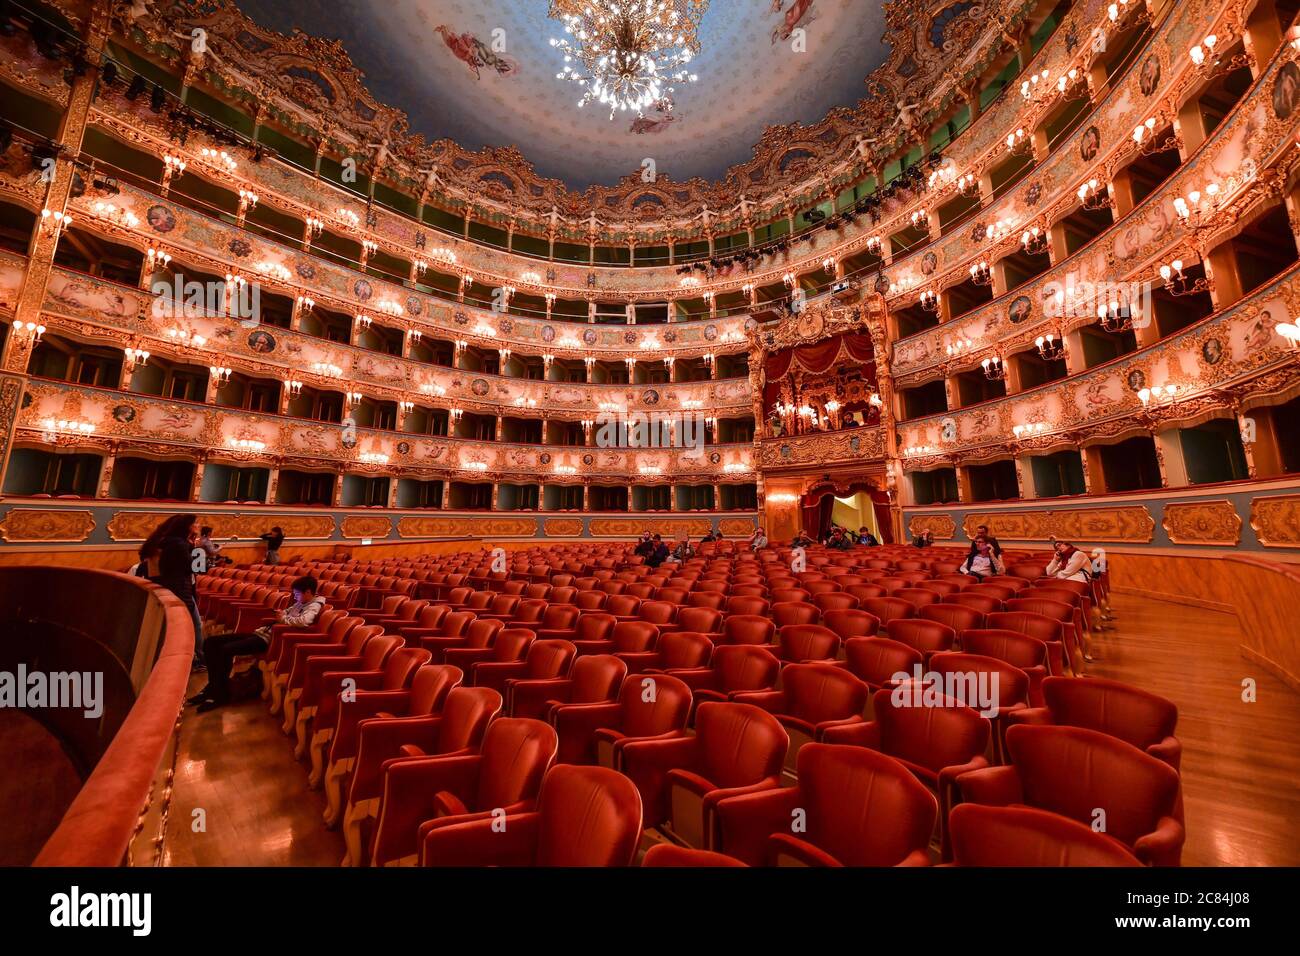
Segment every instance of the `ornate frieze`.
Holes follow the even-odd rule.
[[[1065,541],[1150,543],[1153,538],[1155,523],[1147,506],[1118,504],[1098,507],[992,511],[973,511],[966,516],[962,530],[968,538],[973,538],[978,526],[987,525],[991,534],[1006,541],[1048,541],[1052,536]],[[913,516],[913,521],[922,516]]]
[[[1170,502],[1165,505],[1162,522],[1162,526],[1171,541],[1177,544],[1190,544],[1235,547],[1240,543],[1242,521],[1233,504],[1226,500],[1214,501]]]
[[[63,510],[31,508],[15,508],[8,511],[0,521],[0,539],[8,543],[53,542],[81,542],[89,537],[96,525],[93,515],[86,510]]]
[[[1285,547],[1292,548],[1300,547],[1300,495],[1259,496],[1251,502],[1250,524],[1262,546],[1273,548]]]

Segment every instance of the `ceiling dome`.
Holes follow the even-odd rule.
[[[288,34],[297,28],[308,35],[339,40],[376,98],[409,114],[411,131],[433,140],[448,137],[468,149],[516,145],[542,176],[553,177],[580,191],[591,184],[611,185],[652,158],[656,173],[680,182],[696,177],[720,181],[730,167],[749,160],[767,125],[818,122],[835,106],[854,106],[868,91],[864,80],[888,58],[883,5],[865,0],[713,0],[699,24],[700,53],[689,64],[698,81],[677,86],[672,109],[610,115],[598,102],[578,109],[581,87],[556,78],[565,58],[550,42],[565,35],[562,22],[548,17],[548,0],[390,0],[341,4],[328,0],[239,0],[239,5],[257,24]]]

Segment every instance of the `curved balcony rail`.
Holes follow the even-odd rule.
[[[190,670],[194,638],[189,612],[172,594],[140,579],[114,573],[72,567],[0,567],[0,650],[6,670],[42,674],[65,689],[57,703],[69,706],[30,706],[24,711],[57,740],[85,781],[68,806],[44,806],[23,825],[52,829],[34,862],[41,866],[116,866],[126,862],[150,862],[165,824],[174,734]],[[24,765],[23,776],[36,777],[43,768]]]

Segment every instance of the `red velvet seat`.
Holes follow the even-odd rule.
[[[899,599],[907,601],[919,612],[921,608],[927,605],[939,602],[940,596],[933,591],[912,587],[896,589],[891,595],[895,599]]]
[[[690,688],[681,680],[665,674],[630,674],[623,683],[616,702],[608,704],[561,704],[550,711],[550,721],[560,737],[559,761],[565,763],[598,763],[609,768],[620,769],[621,751],[627,741],[680,735],[684,732],[691,709],[692,695]]]
[[[659,629],[656,625],[637,620],[617,622],[607,640],[574,641],[580,655],[594,654],[642,653],[653,650],[659,638]]]
[[[782,629],[779,634],[777,654],[782,663],[800,663],[835,659],[840,647],[840,639],[836,633],[828,628],[818,625],[791,625]]]
[[[601,767],[556,766],[545,775],[536,812],[508,813],[499,828],[489,819],[436,827],[427,833],[421,851],[422,866],[475,866],[598,867],[631,866],[642,831],[641,801],[634,785],[620,774]]]
[[[698,709],[694,736],[629,742],[622,748],[622,770],[637,786],[643,801],[646,825],[667,824],[678,841],[699,849],[718,849],[717,814],[719,806],[731,798],[777,788],[788,741],[786,732],[771,714],[748,704],[705,702]]]
[[[928,657],[927,669],[941,679],[963,688],[963,694],[978,694],[986,690],[991,701],[982,702],[963,697],[961,702],[978,710],[994,723],[993,750],[997,763],[1005,760],[1003,737],[1012,712],[1028,707],[1029,677],[1022,670],[998,659],[962,652],[944,652]]]
[[[1053,674],[1060,675],[1066,674],[1068,657],[1064,643],[1063,627],[1060,620],[1023,610],[997,612],[987,615],[984,628],[1012,630],[1039,639],[1048,645],[1050,670]]]
[[[1179,866],[1185,832],[1175,816],[1180,790],[1178,773],[1168,764],[1109,734],[1078,727],[1019,725],[1006,730],[1006,746],[1012,765],[976,770],[957,779],[964,801],[996,806],[1029,806],[1051,811],[1107,833],[1129,849],[1144,865]]]
[[[537,632],[538,638],[568,640],[581,647],[581,642],[604,642],[609,640],[618,621],[613,615],[602,612],[582,612],[575,620],[572,628],[539,628]]]
[[[361,865],[370,859],[369,845],[371,825],[379,810],[385,773],[396,762],[430,756],[456,756],[476,752],[489,722],[501,711],[502,701],[500,694],[489,688],[462,688],[449,691],[442,710],[438,714],[363,721],[360,728],[360,744],[342,820],[346,851],[343,865]]]
[[[859,599],[849,594],[840,592],[825,592],[813,595],[812,603],[824,614],[831,611],[857,609],[859,605]]]
[[[942,832],[949,810],[956,802],[956,780],[963,773],[989,766],[985,754],[990,738],[990,722],[968,706],[940,694],[937,699],[918,690],[922,686],[915,681],[905,681],[876,696],[873,701],[874,720],[868,723],[849,723],[828,728],[821,737],[824,742],[864,746],[888,755],[899,761],[936,795],[940,805],[939,824],[946,859],[947,837]]]
[[[775,626],[772,620],[764,616],[736,614],[727,616],[723,623],[720,644],[768,645],[772,642],[775,634]]]
[[[696,607],[682,607],[678,612],[675,626],[676,630],[697,632],[709,635],[712,639],[720,640],[723,617],[722,613],[716,609]]]
[[[889,638],[917,649],[927,658],[934,653],[952,650],[956,640],[956,632],[950,627],[939,622],[917,618],[890,621],[886,626],[886,632]]]
[[[641,866],[656,868],[675,867],[745,867],[744,863],[725,854],[682,847],[669,843],[660,843],[650,848],[643,857]]]
[[[400,634],[409,645],[416,645],[422,637],[437,634],[440,623],[451,610],[447,605],[435,604],[430,603],[421,608],[414,619],[410,622],[397,628],[396,633]]]
[[[890,639],[875,637],[854,637],[844,642],[845,665],[850,672],[866,683],[873,693],[892,684],[898,674],[914,675],[923,663],[923,655],[913,647]]]
[[[867,599],[887,597],[889,592],[886,589],[875,584],[867,583],[856,583],[845,586],[845,593],[849,594],[858,599],[860,603]]]
[[[1002,660],[1025,672],[1030,681],[1029,702],[1031,707],[1042,706],[1042,684],[1048,673],[1048,646],[1042,641],[1018,632],[1002,629],[971,629],[962,632],[960,636],[964,652]]]
[[[439,629],[441,633],[420,638],[420,646],[431,651],[433,662],[440,663],[444,661],[446,651],[452,648],[463,647],[488,647],[504,626],[500,621],[478,621],[473,612],[467,611],[452,611],[443,618]]]
[[[811,593],[801,588],[785,587],[774,587],[770,593],[770,599],[773,603],[796,602],[811,602]]]
[[[531,643],[536,639],[534,632],[529,629],[500,627],[490,639],[490,643],[485,646],[465,646],[449,648],[444,652],[444,662],[461,668],[467,675],[469,684],[473,684],[473,667],[480,662],[510,662],[523,660]],[[476,621],[470,631],[481,625],[501,625],[500,621]]]
[[[272,630],[272,638],[262,660],[265,664],[264,673],[264,697],[269,697],[271,713],[275,714],[281,711],[290,673],[295,659],[295,650],[300,645],[341,645],[353,628],[363,625],[361,618],[335,611],[322,613],[317,623],[319,628],[289,628],[283,625],[275,625]]]
[[[882,626],[887,625],[890,621],[916,617],[916,606],[910,602],[891,596],[891,597],[868,599],[861,601],[860,609],[869,613],[876,617]]]
[[[327,806],[323,816],[328,827],[336,826],[342,817],[344,797],[348,790],[359,746],[362,723],[367,720],[427,716],[440,711],[449,692],[463,682],[463,671],[447,665],[427,664],[417,670],[408,689],[365,691],[358,693],[355,701],[339,711],[324,778]]]
[[[1049,676],[1042,684],[1044,706],[1015,712],[1009,717],[1010,723],[1054,724],[1082,727],[1111,735],[1129,743],[1179,771],[1182,745],[1174,735],[1178,717],[1177,705],[1167,699],[1125,683],[1097,678],[1080,679]]]
[[[725,614],[730,615],[737,614],[766,616],[770,609],[769,601],[760,597],[744,596],[737,596],[733,595],[728,598],[724,606]]]
[[[698,700],[727,701],[735,692],[770,689],[774,687],[780,672],[780,661],[768,648],[752,645],[720,645],[715,648],[709,667],[673,670],[668,673],[687,683]]]
[[[967,803],[953,807],[949,820],[954,865],[960,866],[987,867],[1139,867],[1143,864],[1118,841],[1085,825],[1054,813],[1029,807],[998,807]]]
[[[507,717],[493,721],[486,730],[478,753],[455,756],[435,756],[393,762],[384,773],[384,788],[371,849],[371,866],[414,865],[419,860],[419,849],[429,833],[446,826],[482,821],[492,824],[501,816],[533,809],[545,775],[554,760],[558,741],[554,730],[542,721]]]
[[[575,596],[575,605],[584,612],[603,610],[607,600],[608,596],[605,592],[593,590],[579,590]]]
[[[941,602],[922,607],[917,614],[922,619],[934,621],[944,624],[959,634],[964,630],[983,627],[985,615],[977,610],[960,605]]]
[[[308,784],[311,789],[319,787],[323,780],[327,755],[341,712],[354,707],[357,699],[363,692],[398,690],[406,686],[419,668],[430,661],[431,655],[425,649],[403,647],[401,637],[386,635],[368,642],[359,669],[344,667],[336,671],[332,669],[323,674],[315,714],[310,713],[305,705],[299,713],[300,727],[303,721],[309,722],[310,733],[305,737],[311,765]]]
[[[954,595],[947,599],[945,603],[968,607],[986,615],[1003,610],[1003,600],[996,595],[980,593],[973,588],[962,593]]]
[[[810,602],[798,601],[794,602],[778,602],[770,607],[770,616],[777,628],[793,625],[816,624],[820,617],[820,611],[818,607]]]
[[[845,669],[832,664],[819,663],[791,664],[782,671],[780,690],[736,693],[733,698],[736,702],[754,704],[775,715],[785,728],[791,741],[785,764],[787,769],[794,771],[796,752],[807,742],[823,739],[823,735],[835,729],[863,725],[862,714],[866,706],[869,692],[867,685]]]
[[[630,672],[692,668],[706,666],[714,650],[714,644],[706,635],[690,631],[671,631],[661,635],[654,649],[635,653],[621,652],[615,655],[627,663]]]
[[[512,716],[547,720],[552,707],[565,703],[597,703],[614,701],[627,673],[627,663],[612,655],[590,655],[574,658],[569,674],[555,677],[513,679],[507,682],[505,697],[506,712]]]
[[[633,620],[637,618],[641,600],[635,596],[624,594],[610,595],[605,604],[604,612],[611,614],[620,621]]]
[[[560,640],[538,640],[521,637],[527,645],[522,659],[513,661],[496,660],[476,662],[470,670],[470,683],[475,686],[485,686],[498,690],[508,702],[510,684],[520,680],[544,680],[563,677],[568,674],[576,655],[576,649],[571,642]]]
[[[318,700],[321,676],[327,669],[330,661],[347,661],[338,666],[356,667],[367,644],[383,633],[379,625],[362,625],[351,629],[341,643],[299,644],[294,647],[288,675],[282,686],[282,706],[283,714],[282,729],[285,734],[292,734],[304,696],[314,708]]]
[[[822,624],[837,634],[842,641],[853,637],[874,636],[878,633],[881,621],[868,611],[856,609],[827,611],[823,616]]]
[[[714,609],[720,612],[728,599],[724,593],[713,591],[697,591],[692,592],[687,596],[687,607]]]
[[[654,600],[656,601],[644,601],[638,610],[638,619],[654,624],[663,630],[674,624],[678,610],[677,606],[669,602]]]
[[[721,802],[717,810],[717,843],[710,846],[752,865],[839,866],[924,866],[929,864],[928,846],[938,812],[934,796],[899,761],[865,748],[811,743],[799,750],[797,786],[733,797]],[[846,798],[852,793],[852,812],[846,812]]]

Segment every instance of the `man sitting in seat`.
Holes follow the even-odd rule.
[[[634,549],[634,554],[646,558],[650,556],[654,550],[654,542],[649,531],[645,531]]]
[[[768,538],[762,528],[756,528],[752,534],[749,542],[749,546],[752,551],[758,551],[768,547]]]
[[[201,714],[229,702],[229,680],[234,658],[240,655],[264,653],[269,646],[271,635],[271,625],[265,625],[250,633],[228,633],[207,638],[204,642],[204,652],[207,665],[208,683],[200,692],[189,699],[187,704],[197,704]],[[292,585],[293,603],[278,614],[278,623],[292,627],[306,629],[314,624],[325,606],[325,599],[317,594],[318,583],[314,577],[306,576],[298,579]]]
[[[814,542],[806,530],[802,530],[792,538],[791,545],[792,548],[806,548],[811,546]]]
[[[879,546],[879,542],[867,527],[864,526],[859,528],[857,539],[857,544],[861,546],[874,547]]]
[[[650,554],[646,558],[645,563],[651,567],[658,567],[667,560],[670,554],[668,547],[663,543],[661,535],[656,533],[651,539],[652,547]]]

